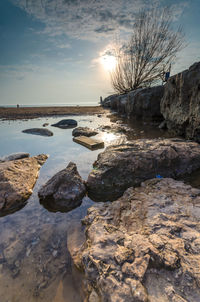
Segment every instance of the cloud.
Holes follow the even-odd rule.
[[[130,30],[134,21],[134,16],[141,8],[148,7],[154,3],[159,3],[163,1],[151,0],[94,0],[11,0],[16,5],[25,10],[29,14],[45,23],[45,30],[39,33],[47,34],[52,37],[65,34],[73,38],[92,40],[102,37],[108,37],[113,35],[114,30],[120,30],[125,31]],[[181,14],[183,7],[182,3],[174,8],[177,12],[177,14]]]

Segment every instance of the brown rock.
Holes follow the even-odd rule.
[[[72,135],[75,137],[80,136],[86,136],[88,137],[93,136],[99,133],[93,129],[91,129],[87,127],[77,127],[72,131]]]
[[[111,203],[100,203],[88,209],[88,214],[83,221],[86,226],[86,241],[79,252],[79,267],[85,270],[87,283],[87,287],[91,293],[93,288],[102,302],[112,301],[149,302],[161,301],[172,302],[180,302],[184,301],[197,302],[200,295],[200,222],[200,190],[170,178],[154,179],[146,181],[139,188],[129,188],[120,199]]]
[[[37,179],[40,167],[43,165],[47,158],[47,155],[42,154],[37,156],[4,162],[0,164],[0,215],[3,215],[7,213],[15,210],[22,206],[27,199],[29,198],[32,193],[32,189],[34,186]]]
[[[77,170],[76,164],[70,162],[66,168],[57,173],[39,190],[38,194],[41,202],[48,210],[53,211],[62,211],[66,212],[80,205],[82,200],[86,193],[86,189],[83,181]]]
[[[93,165],[94,169],[89,175],[87,182],[88,194],[90,198],[96,201],[111,201],[121,196],[128,187],[137,186],[144,180],[153,178],[159,175],[162,177],[175,177],[190,173],[200,167],[200,146],[196,143],[178,139],[140,139],[126,144],[114,145],[107,148],[103,153],[99,154],[97,160]]]

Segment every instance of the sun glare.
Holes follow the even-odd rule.
[[[114,70],[116,66],[116,58],[114,56],[110,55],[105,55],[101,57],[101,62],[105,70],[110,72]]]

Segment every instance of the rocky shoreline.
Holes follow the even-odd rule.
[[[182,178],[200,169],[200,149],[198,132],[199,104],[199,79],[200,63],[196,63],[188,70],[171,78],[165,86],[141,89],[122,96],[111,96],[104,100],[103,105],[117,111],[119,115],[127,116],[130,120],[134,114],[136,118],[160,121],[164,120],[163,124],[175,134],[181,135],[187,139],[181,138],[134,139],[109,146],[98,156],[88,177],[87,181],[83,181],[79,174],[75,163],[70,162],[67,167],[56,174],[45,184],[40,188],[39,193],[40,202],[45,203],[54,211],[67,211],[79,206],[86,194],[94,201],[99,201],[95,205],[89,208],[87,216],[82,220],[85,227],[85,240],[83,244],[75,249],[70,249],[71,256],[77,268],[85,273],[84,289],[86,302],[200,302],[200,190],[192,187],[177,179]],[[42,155],[30,158],[24,153],[25,158],[21,158],[21,154],[5,157],[5,161],[1,160],[0,164],[2,181],[12,187],[11,202],[20,194],[22,204],[29,196],[36,180],[40,166],[45,162],[48,156]],[[125,135],[132,130],[125,125],[117,124],[109,129],[104,125],[104,131],[122,131]],[[89,136],[98,133],[97,129],[81,128],[74,128],[73,134],[82,135],[83,131]],[[1,194],[0,212],[9,207],[8,198],[3,187]],[[189,110],[183,111],[189,115],[183,118],[182,109],[186,100],[191,105]],[[19,179],[22,173],[27,180],[33,174],[28,187],[21,186],[25,183],[24,178]],[[35,161],[35,166],[34,174],[30,168],[29,161]],[[187,83],[198,85],[190,89],[186,89]],[[175,96],[177,96],[179,110],[176,112]],[[173,124],[169,119],[176,116],[177,120]],[[180,121],[184,121],[181,127],[177,126]],[[173,110],[178,114],[171,114]],[[101,112],[105,109],[97,109]]]

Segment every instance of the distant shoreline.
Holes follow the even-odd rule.
[[[109,111],[100,106],[61,106],[63,107],[56,106],[53,106],[49,107],[21,107],[17,108],[9,107],[0,107],[0,119],[6,120],[27,119],[32,119],[40,117],[64,116],[75,115],[82,115],[101,114],[108,113]]]

